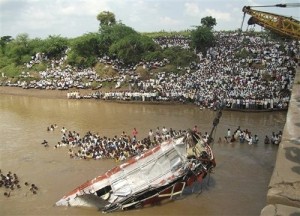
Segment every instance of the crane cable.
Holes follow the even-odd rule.
[[[300,3],[287,3],[285,4],[280,4],[272,5],[258,6],[249,6],[252,7],[280,7],[284,8],[291,7],[300,7]]]

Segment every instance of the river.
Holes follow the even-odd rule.
[[[148,134],[149,128],[155,130],[157,126],[178,129],[193,128],[196,124],[201,132],[209,132],[216,112],[208,110],[200,110],[197,106],[187,105],[166,105],[132,104],[108,102],[93,100],[76,100],[39,98],[22,96],[0,95],[0,168],[5,175],[9,171],[17,174],[22,183],[27,182],[36,184],[39,189],[37,194],[32,194],[23,183],[20,189],[12,190],[10,198],[3,195],[7,189],[0,187],[0,215],[101,215],[102,213],[94,208],[55,207],[54,203],[77,186],[103,173],[118,164],[112,160],[77,160],[68,158],[68,148],[54,149],[54,145],[60,140],[61,136],[60,130],[63,126],[72,131],[76,131],[83,135],[88,131],[110,137],[116,135],[120,136],[123,130],[130,134],[134,126],[138,131],[138,138],[143,138]],[[261,141],[256,145],[252,145],[236,143],[230,144],[214,144],[213,149],[217,164],[213,174],[202,184],[202,193],[199,194],[199,184],[194,189],[195,193],[185,195],[179,200],[168,202],[162,205],[129,211],[109,213],[114,216],[119,215],[125,216],[168,215],[258,215],[266,202],[266,195],[277,152],[277,146],[263,144],[264,136],[283,129],[286,118],[286,112],[269,112],[253,113],[224,111],[216,133],[213,138],[224,137],[229,127],[232,132],[239,126],[243,129],[247,129],[258,136]],[[52,124],[57,124],[58,128],[51,132],[45,129]],[[45,138],[51,147],[47,148],[40,144]]]

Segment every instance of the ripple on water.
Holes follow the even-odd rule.
[[[22,162],[30,162],[34,160],[34,154],[33,153],[29,153],[25,155],[24,155],[20,158],[18,159]]]

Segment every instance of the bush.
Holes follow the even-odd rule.
[[[45,71],[47,68],[47,64],[45,63],[41,63],[37,64],[34,64],[32,68],[29,69],[29,71],[37,71],[37,72],[41,71]]]
[[[246,59],[250,54],[246,49],[242,48],[242,49],[237,52],[236,51],[235,57],[239,59]]]
[[[112,66],[107,66],[102,63],[97,63],[95,67],[93,68],[95,69],[97,74],[102,78],[104,78],[113,77],[118,75],[118,72],[111,67]]]
[[[150,74],[148,70],[143,68],[144,67],[141,66],[137,67],[136,72],[140,75],[141,79],[142,80],[146,80],[150,79]]]
[[[5,67],[13,63],[12,59],[11,59],[4,55],[1,55],[0,58],[1,58],[0,65],[0,71],[1,69],[1,68]]]
[[[266,72],[262,74],[262,80],[267,81],[267,82],[272,80],[272,76],[268,73]]]
[[[3,72],[6,76],[10,77],[14,77],[18,76],[21,72],[21,68],[17,66],[14,63],[10,64],[0,69],[1,74]]]

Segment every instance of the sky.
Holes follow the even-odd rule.
[[[282,1],[282,0],[220,0],[0,0],[0,36],[10,35],[14,38],[19,34],[23,33],[27,33],[30,38],[46,38],[51,35],[59,35],[63,37],[72,38],[80,36],[86,33],[97,32],[99,28],[99,22],[96,18],[99,13],[103,11],[109,11],[115,14],[116,20],[121,22],[139,32],[178,31],[192,29],[196,26],[201,25],[201,19],[207,16],[211,16],[216,19],[217,24],[214,29],[218,31],[221,30],[236,30],[241,27],[243,17],[242,6],[252,6],[273,5],[281,3],[299,3],[299,0]],[[269,8],[257,8],[257,10],[266,11],[287,16],[291,16],[299,20],[300,14],[300,7],[286,8],[281,8],[271,7]],[[247,26],[248,14],[246,16],[242,30],[246,30]]]

